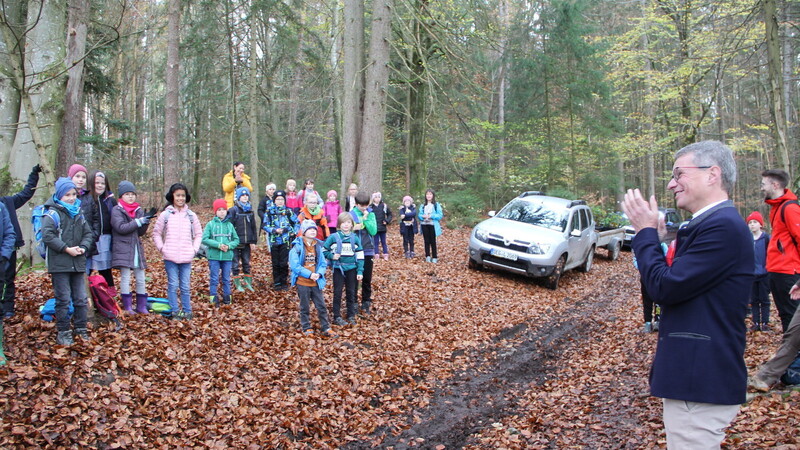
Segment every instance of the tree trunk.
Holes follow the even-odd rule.
[[[28,125],[17,129],[11,157],[11,176],[18,179],[24,179],[37,159],[43,168],[48,185],[55,181],[56,174],[53,169],[61,133],[66,76],[61,74],[55,78],[48,78],[44,73],[54,68],[62,69],[65,60],[66,12],[63,5],[58,2],[47,2],[33,1],[28,3],[28,24],[33,26],[26,35],[24,44],[18,41],[8,26],[2,25],[3,36],[7,48],[15,50],[8,60],[12,67],[15,84],[19,93],[22,107],[16,123]],[[25,49],[37,49],[27,53]]]
[[[166,188],[181,180],[180,161],[180,150],[178,146],[178,117],[180,60],[179,52],[180,34],[180,13],[181,5],[180,0],[169,0],[168,8],[167,42],[167,66],[165,72],[166,88],[164,129],[164,184]]]
[[[89,0],[68,0],[68,4],[66,65],[68,72],[62,127],[62,131],[57,154],[56,168],[59,173],[67,172],[68,167],[76,161],[76,150],[79,144],[79,135],[83,114],[83,73],[87,34],[87,25],[89,6]]]
[[[298,161],[297,156],[299,151],[298,144],[298,113],[299,109],[301,82],[302,72],[297,61],[298,66],[292,71],[293,75],[290,81],[289,97],[289,116],[288,131],[289,135],[288,140],[287,159],[289,175],[296,178],[299,176],[298,169]],[[298,184],[302,185],[301,181],[297,180]]]
[[[258,199],[259,177],[259,171],[258,136],[259,129],[258,112],[258,94],[257,55],[256,51],[257,43],[255,29],[257,24],[255,11],[251,10],[250,19],[250,49],[249,96],[250,104],[248,121],[249,123],[250,141],[250,170],[251,182],[254,192],[250,194],[252,199]]]
[[[344,12],[343,55],[342,136],[342,151],[341,192],[346,192],[349,184],[355,181],[357,177],[362,125],[361,106],[361,97],[364,89],[363,66],[364,40],[364,7],[363,0],[344,0]]]
[[[370,61],[367,70],[365,88],[365,99],[361,148],[358,161],[359,185],[368,192],[375,192],[380,190],[382,186],[383,152],[385,137],[385,130],[386,102],[388,85],[392,11],[393,5],[392,0],[376,0],[374,4],[371,31],[369,57]]]
[[[430,39],[420,19],[424,14],[429,0],[417,0],[417,12],[413,25],[414,38],[408,65],[411,69],[411,78],[408,88],[408,135],[406,140],[407,150],[408,181],[410,194],[415,197],[422,196],[427,188],[428,162],[428,155],[426,141],[427,94],[428,83],[427,76],[427,56]]]
[[[17,132],[16,125],[21,113],[21,97],[15,81],[16,77],[10,59],[15,58],[20,66],[19,59],[21,55],[20,50],[24,48],[24,42],[18,43],[14,36],[21,36],[26,19],[27,9],[27,2],[23,1],[7,2],[1,10],[0,27],[4,28],[10,27],[9,31],[13,30],[8,43],[4,33],[0,33],[0,55],[9,55],[0,59],[0,110],[0,136],[0,168],[8,167],[11,163],[12,150]]]
[[[787,141],[787,128],[783,95],[782,66],[780,50],[780,42],[778,36],[778,28],[776,0],[763,0],[763,9],[765,26],[768,68],[768,75],[770,86],[769,96],[770,100],[770,110],[773,121],[773,134],[775,141],[775,151],[782,168],[790,174],[790,179],[793,172],[788,152]]]

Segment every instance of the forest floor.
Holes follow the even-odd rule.
[[[194,319],[188,322],[170,321],[155,315],[126,316],[121,331],[108,324],[91,328],[92,340],[67,348],[54,346],[54,324],[41,321],[36,308],[53,295],[48,275],[39,272],[19,277],[17,315],[5,325],[5,347],[9,365],[0,370],[0,447],[90,447],[345,448],[665,448],[660,400],[648,395],[647,376],[658,334],[643,334],[638,279],[628,252],[612,263],[599,251],[590,274],[567,272],[557,292],[548,290],[532,280],[494,271],[469,271],[465,265],[469,229],[447,230],[440,238],[439,264],[397,257],[402,244],[394,226],[388,235],[393,258],[374,264],[374,313],[354,326],[335,327],[338,338],[306,337],[300,333],[295,290],[277,293],[270,290],[271,260],[262,245],[253,257],[256,293],[235,293],[233,305],[214,310],[207,302],[207,262],[195,261],[192,278]],[[753,399],[743,406],[725,440],[728,448],[800,447],[800,391],[785,388]],[[780,342],[780,333],[749,333],[746,360],[750,372],[769,357]],[[166,297],[163,264],[147,239],[149,295]],[[422,238],[418,237],[417,254],[423,254]],[[773,329],[780,328],[774,312]]]

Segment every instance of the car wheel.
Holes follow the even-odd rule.
[[[579,270],[582,272],[589,272],[591,269],[593,263],[593,259],[595,251],[595,247],[593,246],[592,246],[589,251],[586,258],[585,262],[580,266]]]
[[[556,290],[558,288],[558,284],[563,272],[566,260],[566,255],[562,255],[557,262],[551,275],[547,277],[545,283],[545,287],[552,290]]]
[[[470,257],[468,257],[468,268],[472,270],[481,270],[482,268],[482,266],[475,261]]]
[[[612,261],[614,261],[618,259],[621,249],[622,244],[621,243],[617,243],[611,247],[608,251],[608,259]]]

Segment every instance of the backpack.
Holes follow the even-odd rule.
[[[787,369],[780,379],[783,384],[788,385],[800,385],[800,353],[798,353],[797,357]]]
[[[115,328],[118,330],[122,327],[118,318],[121,312],[120,308],[112,296],[109,292],[109,287],[105,278],[101,275],[93,275],[88,277],[89,285],[94,306],[99,313],[104,317],[115,324]]]
[[[56,298],[50,298],[41,306],[39,308],[41,319],[48,322],[52,322],[55,318],[55,314]],[[74,307],[71,300],[70,300],[68,312],[68,316],[72,316],[74,312]]]
[[[188,210],[187,214],[189,218],[190,222],[191,239],[194,241],[195,235],[194,227],[195,213],[190,210]],[[201,243],[199,249],[195,255],[196,258],[206,258],[208,249],[207,245]],[[162,232],[166,235],[166,231],[168,222],[172,214],[173,213],[166,215]]]
[[[162,298],[148,297],[147,300],[147,307],[149,312],[161,314],[163,316],[168,317],[172,317],[172,310],[167,299]]]
[[[32,223],[34,240],[36,249],[42,258],[46,260],[47,252],[47,247],[42,238],[43,217],[48,216],[54,221],[56,227],[59,231],[59,236],[61,235],[60,222],[60,217],[58,213],[44,205],[39,205],[34,207],[31,218]]]

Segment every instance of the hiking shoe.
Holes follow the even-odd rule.
[[[66,331],[59,331],[57,334],[56,341],[57,345],[70,346],[74,344],[71,330]]]
[[[86,341],[90,340],[90,337],[86,328],[77,328],[74,330],[74,334],[82,339],[82,340]]]
[[[218,297],[215,295],[210,295],[209,298],[210,304],[215,307],[219,307],[220,302],[219,301]]]
[[[426,256],[425,261],[430,263],[431,262],[431,258],[430,256]]]
[[[225,305],[229,305],[232,303],[232,299],[231,295],[223,295],[222,303]]]
[[[331,329],[329,329],[322,331],[320,334],[325,337],[331,338],[335,338],[339,336],[334,333],[333,333]]]
[[[338,317],[334,319],[334,324],[338,326],[347,326],[348,324],[348,322],[341,317]]]
[[[432,257],[431,262],[435,264],[436,263],[438,263],[438,258],[433,258]]]
[[[653,332],[657,332],[659,330],[659,326],[660,322],[657,320],[653,322],[652,323],[652,330]]]
[[[312,336],[314,333],[312,329],[308,329],[303,331],[303,334],[307,336]]]
[[[764,381],[760,379],[756,374],[748,379],[748,386],[757,391],[762,392],[768,392],[771,386]]]
[[[3,319],[9,319],[14,317],[15,315],[15,313],[13,312],[7,312],[3,314]]]
[[[761,324],[760,325],[760,331],[765,332],[770,332],[771,330],[771,328],[769,324],[767,323],[763,323]]]
[[[349,319],[348,320],[349,325],[355,326],[357,323],[357,321],[355,317],[353,317]]]
[[[757,323],[752,325],[749,331],[752,332],[762,331],[761,329],[761,325]]]
[[[650,322],[645,322],[643,329],[643,333],[651,333],[653,330],[652,323]]]

